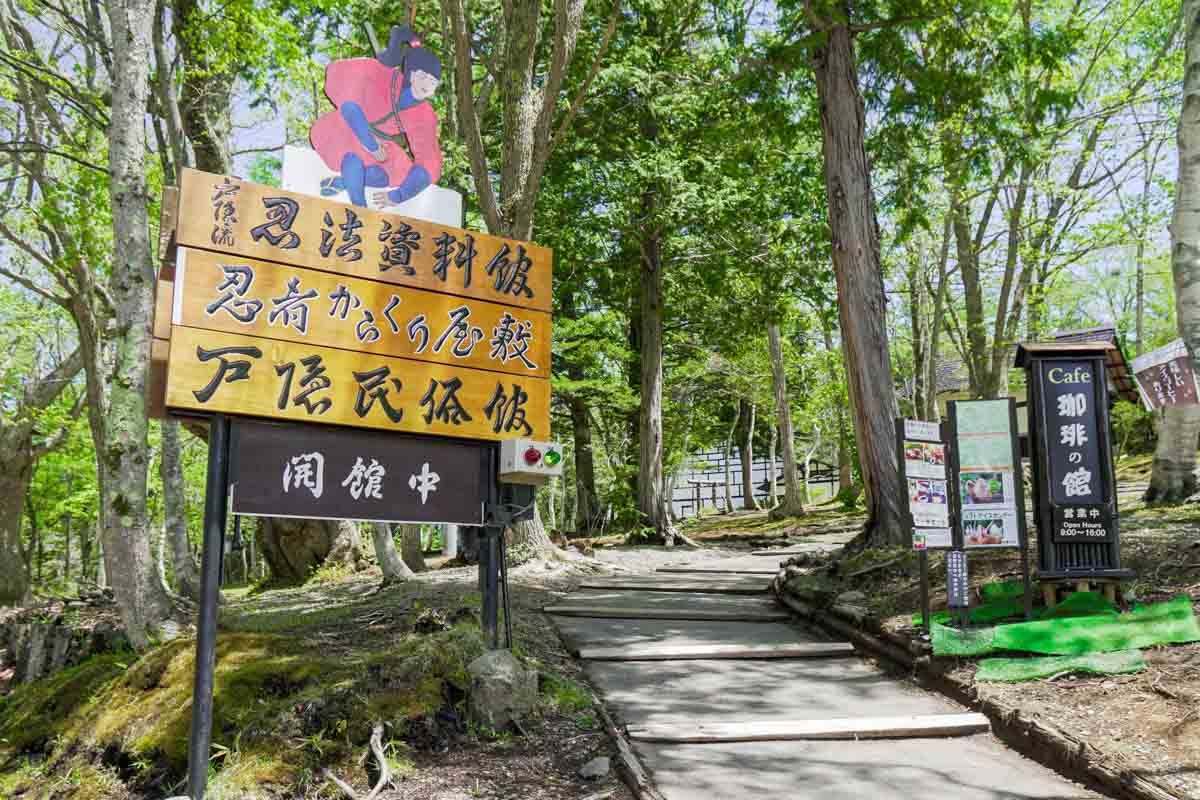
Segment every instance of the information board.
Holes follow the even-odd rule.
[[[908,520],[912,533],[912,545],[915,550],[947,548],[952,546],[947,465],[947,447],[941,436],[939,423],[904,419],[896,422],[905,485],[908,492]]]
[[[961,513],[962,546],[966,549],[1020,547],[1023,505],[1019,500],[1018,485],[1021,477],[1017,469],[1010,399],[977,401],[955,401],[951,407],[957,455],[956,497]]]

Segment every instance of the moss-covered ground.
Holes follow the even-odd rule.
[[[365,790],[375,776],[373,759],[364,758],[373,724],[384,723],[387,755],[397,779],[385,798],[434,797],[468,788],[480,797],[576,798],[574,769],[605,741],[592,710],[594,700],[539,609],[549,596],[546,586],[514,587],[515,652],[543,674],[541,706],[520,732],[474,730],[466,718],[467,664],[485,650],[476,615],[479,601],[470,569],[431,574],[379,592],[377,572],[262,592],[239,589],[227,591],[218,644],[209,797],[239,800],[338,796],[325,771]],[[0,799],[91,800],[95,798],[160,798],[184,791],[194,666],[194,639],[178,639],[143,653],[106,654],[0,697]],[[485,764],[537,763],[515,782]],[[560,748],[564,730],[575,734],[577,747]],[[482,770],[471,781],[472,763]]]

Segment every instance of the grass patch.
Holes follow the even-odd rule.
[[[542,672],[541,677],[541,692],[549,705],[560,711],[571,713],[591,709],[595,703],[595,699],[589,689],[565,678],[549,673]]]

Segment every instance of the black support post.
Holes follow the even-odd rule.
[[[198,615],[192,715],[188,755],[188,793],[192,800],[203,800],[206,791],[208,763],[213,721],[213,697],[220,572],[223,559],[224,532],[227,516],[229,443],[230,421],[225,415],[214,415],[210,422],[201,570],[201,597]]]
[[[499,594],[498,589],[498,567],[499,551],[498,540],[503,534],[503,529],[487,525],[484,530],[484,538],[481,542],[480,559],[480,567],[483,584],[482,625],[485,640],[491,649],[499,648],[498,625]]]

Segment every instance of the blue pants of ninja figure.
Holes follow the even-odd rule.
[[[366,166],[359,156],[351,153],[346,155],[341,162],[341,176],[352,203],[358,206],[366,207],[366,187],[385,187],[389,185],[389,177],[384,169],[377,165]]]
[[[366,207],[366,187],[385,187],[391,184],[387,172],[379,165],[366,166],[361,158],[355,154],[346,154],[341,163],[341,179],[352,203],[361,207]],[[389,200],[394,203],[401,203],[411,198],[430,185],[430,176],[427,170],[419,165],[413,165],[401,185],[387,193]]]

